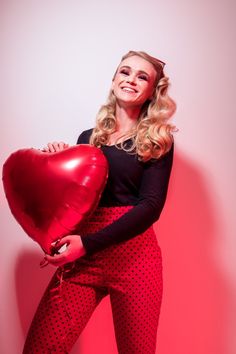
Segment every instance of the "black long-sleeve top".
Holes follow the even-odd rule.
[[[143,162],[139,160],[137,154],[131,154],[123,150],[118,148],[114,145],[110,146],[105,145],[100,148],[108,160],[109,172],[107,183],[100,200],[99,206],[125,206],[132,205],[133,207],[112,223],[95,233],[88,234],[81,237],[83,245],[87,254],[92,254],[113,245],[132,238],[143,232],[158,220],[165,203],[173,160],[174,144],[172,144],[171,150],[159,159],[152,159],[147,162]],[[76,144],[88,144],[92,128],[81,133]],[[124,142],[127,147],[133,142],[129,139]]]

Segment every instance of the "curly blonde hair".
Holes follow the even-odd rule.
[[[122,57],[121,62],[125,59],[132,56],[139,56],[151,63],[157,73],[156,80],[154,84],[155,88],[154,93],[151,100],[147,100],[143,105],[139,116],[137,126],[128,132],[119,137],[123,142],[118,145],[117,139],[115,143],[117,147],[129,152],[138,154],[140,160],[147,161],[153,158],[159,158],[170,150],[173,142],[173,133],[178,129],[167,121],[173,115],[176,109],[176,104],[169,96],[167,92],[169,85],[169,78],[166,77],[163,70],[165,63],[157,59],[142,51],[130,51]],[[109,139],[109,135],[115,132],[117,128],[116,111],[116,97],[111,89],[106,104],[102,105],[96,117],[96,124],[89,141],[93,145],[100,147],[107,144]],[[128,139],[132,139],[132,144],[129,148],[125,147],[125,143]],[[118,71],[116,70],[113,79]]]

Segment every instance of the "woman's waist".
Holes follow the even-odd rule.
[[[81,225],[78,230],[81,234],[87,234],[85,233],[95,232],[108,225],[115,221],[134,207],[133,205],[128,205],[124,206],[101,206],[97,207],[93,213],[88,217],[85,219]]]
[[[131,205],[123,205],[121,206],[98,206],[95,210],[90,216],[85,219],[85,222],[99,221],[103,221],[107,219],[112,220],[114,220],[118,218],[130,210],[135,206]]]

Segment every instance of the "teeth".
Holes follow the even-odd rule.
[[[127,87],[123,87],[122,90],[129,92],[137,92],[135,90]]]

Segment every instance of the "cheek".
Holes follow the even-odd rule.
[[[143,87],[142,90],[142,96],[148,97],[152,95],[152,88],[145,86],[147,87]]]
[[[112,81],[112,88],[113,90],[118,87],[118,83],[119,81],[117,77]]]
[[[153,94],[154,90],[154,89],[153,85],[146,85],[146,88],[145,86],[143,91],[145,95],[150,96]]]

